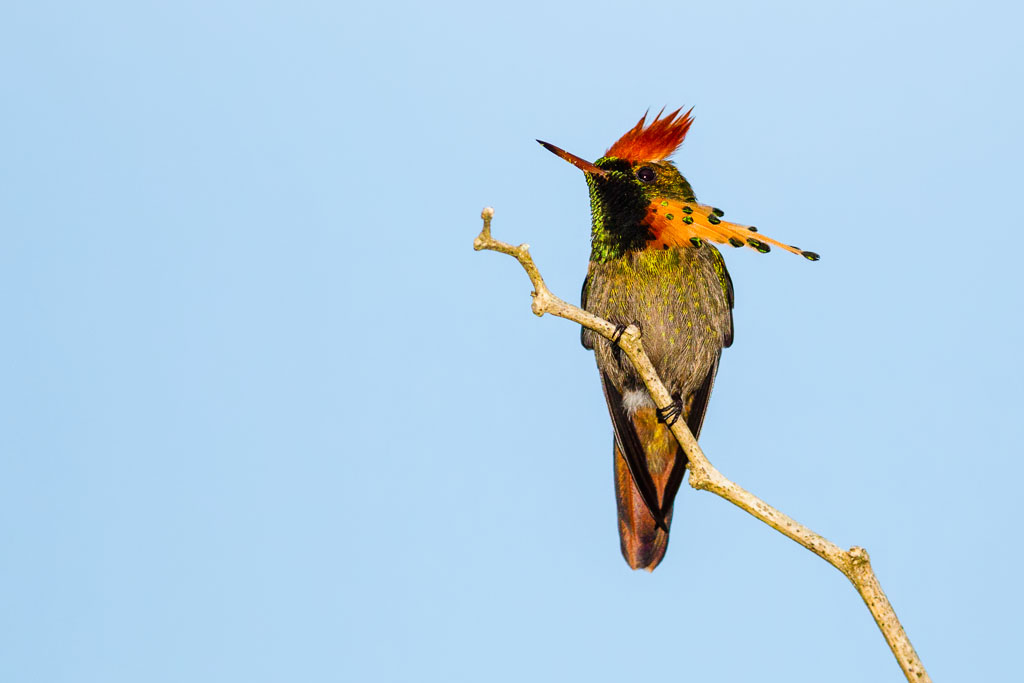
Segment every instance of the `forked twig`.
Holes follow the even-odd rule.
[[[677,420],[669,427],[688,457],[689,483],[695,489],[709,491],[725,499],[819,556],[845,575],[861,595],[908,680],[914,683],[930,683],[930,679],[873,572],[867,551],[856,546],[846,551],[768,504],[723,476],[707,459],[684,420]],[[617,330],[614,324],[566,302],[550,292],[532,258],[527,244],[515,246],[494,239],[491,235],[491,221],[495,211],[489,207],[482,210],[483,228],[474,241],[474,250],[491,250],[513,256],[525,270],[534,287],[532,309],[538,317],[548,313],[578,323],[612,341]],[[642,379],[656,405],[662,410],[672,404],[672,398],[656,372],[642,345],[640,329],[631,324],[618,340],[618,345],[627,356]]]

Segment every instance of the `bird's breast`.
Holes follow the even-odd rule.
[[[672,393],[689,394],[697,388],[721,350],[729,321],[729,305],[715,266],[714,248],[706,244],[698,249],[688,247],[628,252],[624,257],[602,263],[590,262],[585,309],[616,324],[640,323],[645,351]],[[608,340],[596,339],[595,350],[598,363],[621,391],[635,389],[639,381],[624,357],[620,359]]]

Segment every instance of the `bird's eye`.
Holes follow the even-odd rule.
[[[636,171],[636,175],[642,182],[646,183],[650,183],[654,181],[656,175],[653,169],[649,167],[645,166]]]

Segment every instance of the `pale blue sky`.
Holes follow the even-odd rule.
[[[6,321],[0,369],[0,680],[7,681],[668,681],[901,681],[896,664],[851,586],[825,563],[709,494],[681,491],[667,561],[652,575],[630,572],[618,553],[611,474],[611,432],[593,363],[571,323],[530,314],[527,278],[509,257],[471,251],[483,205],[496,207],[495,236],[528,243],[553,291],[575,300],[587,265],[589,212],[582,175],[535,144],[539,137],[592,160],[650,108],[694,106],[695,124],[676,160],[702,199],[778,238],[822,253],[818,264],[780,253],[726,252],[737,294],[735,346],[725,353],[701,442],[721,471],[843,546],[862,544],[935,680],[1000,679],[1019,648],[1022,341],[1020,254],[1022,11],[1012,3],[645,3],[365,4],[177,1],[154,3],[8,3],[0,12],[0,308]]]

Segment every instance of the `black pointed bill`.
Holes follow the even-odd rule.
[[[586,173],[601,176],[605,176],[606,172],[592,163],[565,151],[558,147],[544,141],[538,140],[536,141],[548,150]]]

